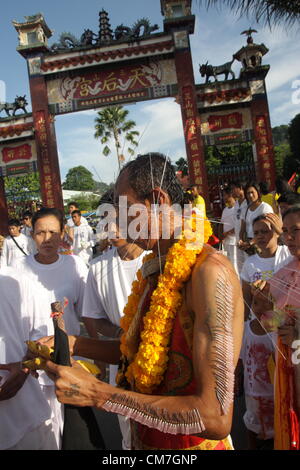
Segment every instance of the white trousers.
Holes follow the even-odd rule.
[[[56,441],[57,448],[59,449],[61,448],[61,444],[64,422],[64,407],[57,399],[55,392],[55,386],[53,385],[48,386],[44,385],[40,385],[43,392],[46,398],[51,410],[51,420],[52,430],[54,434]]]

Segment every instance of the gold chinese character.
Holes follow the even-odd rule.
[[[189,132],[190,134],[195,135],[196,133],[196,125],[195,120],[191,119],[188,120]]]
[[[146,80],[147,80],[141,68],[137,68],[135,69],[131,69],[131,73],[132,72],[134,73],[129,77],[132,81],[131,80],[130,88],[134,88],[136,85],[138,83],[144,87],[148,87],[149,86]]]
[[[9,150],[7,153],[7,158],[10,160],[14,159],[14,152],[13,150]]]
[[[82,78],[80,84],[79,83],[80,91],[80,96],[88,96],[90,94],[89,87],[89,86],[92,82],[92,80],[87,80],[84,78]]]
[[[203,183],[203,181],[202,177],[196,177],[195,180],[195,184],[200,185],[204,184]]]
[[[237,126],[237,121],[235,117],[231,116],[230,116],[228,121],[231,126],[232,124],[233,128],[236,124]]]
[[[261,128],[265,128],[265,122],[263,118],[259,119],[257,122],[257,126]]]
[[[102,91],[107,91],[112,92],[116,90],[118,85],[117,79],[115,76],[115,72],[111,72],[108,77],[104,80],[103,84]]]

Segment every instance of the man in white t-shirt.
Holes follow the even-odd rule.
[[[1,267],[9,266],[13,267],[17,267],[22,259],[33,252],[33,240],[27,236],[21,233],[21,229],[20,222],[16,219],[9,219],[8,224],[9,236],[5,238],[3,245],[0,262]]]
[[[143,258],[147,253],[134,244],[130,244],[124,240],[113,240],[113,248],[104,253],[91,264],[84,296],[83,313],[84,322],[88,332],[91,337],[98,338],[98,333],[111,338],[119,338],[122,333],[120,326],[120,319],[123,315],[123,310],[127,303],[127,299],[131,292],[132,284],[136,277],[136,273],[141,267]],[[119,421],[121,430],[123,437],[123,449],[130,449],[131,445],[129,419],[119,416]],[[115,386],[115,378],[118,370],[118,366],[110,365],[110,383]]]
[[[74,225],[74,234],[73,249],[73,253],[83,259],[87,266],[88,266],[93,256],[93,249],[92,249],[95,244],[95,240],[94,233],[91,227],[87,224],[82,224],[82,218],[81,213],[78,209],[72,212],[72,218]]]
[[[67,222],[67,225],[70,227],[74,227],[74,223],[72,217],[72,212],[74,211],[78,211],[79,209],[79,208],[76,202],[72,202],[68,203],[68,206],[70,217]],[[84,225],[88,225],[88,222],[85,217],[81,215],[81,224]]]
[[[248,204],[245,195],[242,183],[238,182],[232,182],[231,184],[232,192],[233,196],[236,200],[234,208],[234,230],[236,239],[238,244],[240,237],[241,223],[245,216]],[[237,251],[237,269],[240,276],[243,265],[247,258],[247,254],[242,250],[238,246]]]
[[[18,274],[11,268],[3,268],[0,272],[0,385],[0,450],[59,450],[52,427],[50,408],[37,380],[20,368],[21,362],[27,351],[26,340],[35,340],[45,334],[45,320],[41,321],[40,315],[42,311],[41,294],[38,286],[30,280]]]
[[[227,190],[224,190],[224,202],[226,205],[222,213],[221,222],[223,225],[223,231],[221,237],[222,242],[224,250],[227,256],[231,262],[235,269],[238,274],[237,261],[237,242],[234,231],[234,224],[235,204],[235,200],[230,189]]]

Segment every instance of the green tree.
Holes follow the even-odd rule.
[[[64,190],[85,191],[93,191],[95,188],[95,182],[92,173],[87,169],[83,166],[78,166],[70,169],[67,174],[65,181],[62,186]]]
[[[188,163],[186,158],[181,157],[180,159],[175,162],[175,167],[174,165],[175,172],[181,171],[183,177],[188,175],[189,171],[188,170]]]
[[[83,193],[76,196],[76,202],[78,206],[81,211],[92,211],[97,209],[99,202],[99,195],[92,194],[88,195],[87,195]],[[66,205],[65,209],[65,213],[68,214],[68,208]]]
[[[289,126],[287,125],[282,125],[272,128],[273,141],[274,145],[274,146],[278,146],[282,144],[286,144],[289,143],[289,130],[288,132]]]
[[[105,108],[97,113],[98,115],[95,120],[95,132],[94,137],[100,140],[104,147],[102,152],[104,156],[108,156],[111,152],[109,145],[110,140],[113,140],[115,147],[118,161],[119,169],[121,169],[121,163],[126,160],[123,152],[126,142],[128,142],[135,147],[139,144],[135,139],[139,136],[139,131],[133,130],[137,124],[132,120],[127,120],[128,113],[130,112],[119,105]],[[134,148],[128,147],[127,152],[132,156],[135,152]]]
[[[289,142],[285,142],[287,143],[282,143],[274,147],[275,157],[275,163],[276,173],[277,177],[284,177],[286,162],[290,160],[292,156],[292,155]]]
[[[258,23],[260,21],[269,25],[276,24],[284,22],[290,25],[300,20],[300,0],[199,0],[199,3],[205,3],[207,7],[214,6],[214,5],[219,6],[227,5],[233,10],[241,15],[251,15]]]
[[[39,196],[40,187],[39,176],[38,172],[34,172],[29,174],[21,176],[11,177],[5,177],[4,179],[5,189],[7,196],[15,198],[17,197],[25,199],[29,198],[34,195]]]
[[[293,119],[289,125],[288,131],[290,144],[291,154],[284,162],[284,173],[285,177],[289,179],[292,175],[295,172],[299,173],[300,169],[300,112]]]

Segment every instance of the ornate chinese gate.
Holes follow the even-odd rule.
[[[112,32],[107,13],[103,9],[99,14],[99,33],[95,34],[90,29],[86,29],[79,40],[70,34],[61,35],[59,42],[51,46],[47,43],[52,34],[42,15],[26,17],[23,23],[13,22],[19,36],[18,52],[27,60],[32,106],[32,115],[27,123],[29,132],[34,136],[35,150],[40,178],[42,201],[45,206],[63,208],[63,204],[54,121],[56,115],[97,108],[104,106],[175,96],[181,108],[189,171],[190,183],[195,183],[208,202],[209,196],[207,177],[204,160],[204,145],[228,142],[232,139],[239,140],[255,140],[257,155],[255,159],[257,173],[266,175],[266,180],[274,183],[274,166],[272,160],[271,130],[264,81],[267,70],[252,62],[257,51],[251,50],[251,64],[247,62],[248,49],[244,48],[236,54],[236,58],[242,62],[244,66],[240,79],[195,86],[189,37],[194,31],[195,18],[191,13],[192,0],[161,0],[161,7],[164,18],[164,31],[157,33],[158,25],[151,26],[147,19],[142,19],[131,28],[120,25]],[[7,214],[2,181],[0,177],[0,221],[5,221]],[[24,149],[26,134],[18,134],[18,124],[12,121],[12,136],[19,135],[19,145]],[[0,146],[2,141],[0,121]]]
[[[206,149],[213,146],[216,152],[222,159],[221,166],[208,170],[208,176],[210,188],[232,180],[246,181],[255,178],[259,181],[266,181],[273,190],[275,182],[275,176],[274,153],[265,78],[270,68],[268,65],[262,65],[262,57],[269,51],[264,44],[255,44],[252,37],[254,30],[250,30],[243,32],[248,36],[247,45],[233,55],[233,60],[222,66],[214,67],[204,63],[199,69],[206,78],[206,84],[196,86],[198,108],[201,119],[201,129]],[[239,78],[235,80],[231,67],[234,60],[241,62],[242,66]],[[208,82],[211,76],[216,77],[223,73],[226,77],[230,72],[233,76],[231,80]],[[229,156],[226,152],[227,146],[235,146],[241,151],[241,155]]]
[[[120,25],[113,34],[109,23],[108,14],[102,10],[99,15],[99,35],[86,29],[79,40],[71,35],[62,35],[59,42],[49,47],[48,40],[52,34],[41,15],[26,18],[26,23],[13,23],[19,34],[19,44],[18,51],[26,58],[28,65],[32,107],[43,203],[48,206],[62,207],[57,150],[55,137],[54,120],[55,115],[97,108],[114,104],[127,103],[158,98],[177,96],[181,104],[182,115],[191,180],[197,184],[201,192],[207,195],[208,189],[203,156],[203,145],[200,132],[200,122],[197,110],[196,95],[189,39],[189,34],[193,33],[195,18],[191,13],[191,0],[162,0],[161,5],[164,18],[164,33],[156,33],[158,26],[151,26],[147,20],[143,19],[131,28]]]

